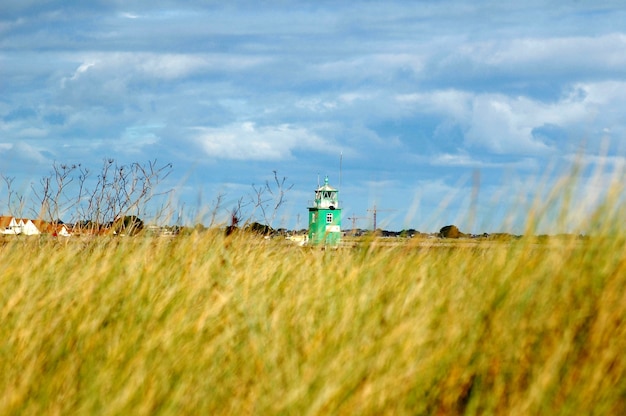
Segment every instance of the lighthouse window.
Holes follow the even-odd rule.
[[[333,213],[327,213],[326,216],[326,223],[330,223],[329,224],[333,222]]]

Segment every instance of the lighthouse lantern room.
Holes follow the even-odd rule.
[[[310,243],[316,245],[320,244],[331,245],[335,245],[339,243],[341,236],[341,209],[339,208],[338,189],[331,187],[328,183],[328,177],[326,177],[323,185],[317,188],[315,192],[315,198],[313,206],[308,208],[309,212],[309,232],[308,237]]]

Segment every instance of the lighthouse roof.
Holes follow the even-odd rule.
[[[324,181],[324,185],[320,186],[318,189],[317,187],[317,191],[337,191],[337,189],[333,187],[328,184],[328,177],[326,177]]]
[[[319,191],[336,191],[337,189],[329,185],[325,184],[317,189]]]

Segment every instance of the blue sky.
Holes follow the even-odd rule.
[[[430,232],[452,222],[465,232],[520,231],[521,220],[512,213],[523,212],[542,186],[547,188],[578,158],[589,173],[600,164],[608,170],[624,168],[626,144],[626,8],[621,1],[516,2],[476,1],[184,1],[7,1],[0,12],[0,172],[11,177],[25,195],[54,162],[81,164],[98,168],[106,156],[123,163],[153,160],[173,163],[173,172],[161,186],[173,190],[171,204],[191,224],[212,211],[218,195],[224,195],[218,215],[225,215],[240,199],[253,197],[253,186],[272,179],[274,169],[293,186],[272,226],[306,227],[307,209],[319,178],[329,175],[331,185],[338,186],[340,158],[342,154],[341,197],[345,216],[361,217],[356,226],[372,227],[371,208],[378,206],[378,226],[396,231],[406,227]],[[610,176],[583,174],[579,204],[607,189]],[[344,229],[352,224],[344,217]],[[7,196],[3,187],[0,202]]]

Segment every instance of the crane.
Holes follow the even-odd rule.
[[[366,211],[374,213],[373,214],[373,231],[376,232],[377,226],[377,212],[386,211],[395,211],[395,209],[380,209],[375,206],[377,205],[374,205],[372,209],[369,209]]]
[[[365,219],[368,217],[363,217],[357,216],[353,213],[351,217],[347,217],[347,219],[352,221],[352,233],[353,237],[356,233],[355,231],[356,225],[356,221],[360,219]]]

